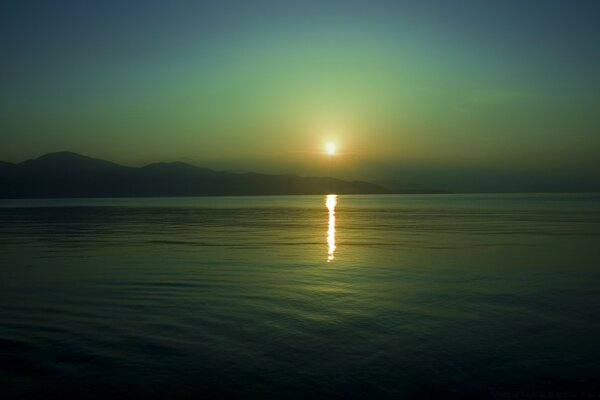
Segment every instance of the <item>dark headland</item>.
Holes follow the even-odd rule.
[[[393,191],[376,184],[360,181],[346,181],[334,178],[318,177],[305,177],[256,173],[234,173],[198,167],[181,162],[155,163],[138,168],[125,166],[99,159],[92,158],[70,152],[58,152],[44,155],[38,158],[15,164],[0,161],[0,198],[62,198],[85,197],[140,197],[163,196],[207,196],[230,195],[300,195],[333,193],[344,194],[433,193],[440,191],[414,189],[398,190]]]

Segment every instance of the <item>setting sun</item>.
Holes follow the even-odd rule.
[[[330,142],[326,144],[325,149],[327,154],[330,155],[335,155],[336,153],[336,144],[332,142]]]

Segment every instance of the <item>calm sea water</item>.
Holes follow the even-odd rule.
[[[600,395],[597,384],[600,372],[600,195],[403,195],[395,196],[334,196],[48,200],[0,200],[0,397],[13,398],[227,398],[513,398],[530,393]]]

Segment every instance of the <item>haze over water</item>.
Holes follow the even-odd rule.
[[[216,398],[234,395],[240,398],[492,398],[524,390],[554,392],[593,389],[600,372],[600,289],[599,255],[600,221],[600,194],[549,195],[320,196],[53,200],[0,200],[0,391],[8,398],[103,398],[132,396],[151,398]]]

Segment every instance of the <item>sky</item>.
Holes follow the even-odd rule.
[[[0,160],[18,162],[50,152],[67,150],[136,167],[155,161],[181,161],[217,169],[315,175],[330,174],[348,179],[362,179],[393,185],[411,185],[458,191],[515,191],[600,190],[600,26],[597,22],[600,2],[543,0],[469,1],[378,1],[332,0],[298,1],[211,1],[57,0],[53,1],[5,1],[0,4]],[[323,153],[326,142],[335,142],[340,152],[330,159]]]

